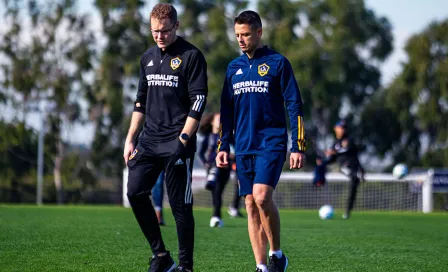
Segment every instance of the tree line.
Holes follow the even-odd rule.
[[[149,16],[144,0],[95,0],[92,7],[100,16],[82,12],[77,0],[1,0],[3,4],[2,17],[5,27],[0,30],[0,107],[2,111],[0,122],[0,201],[34,201],[35,193],[38,133],[29,126],[29,117],[41,115],[45,117],[45,200],[58,203],[87,201],[95,187],[121,192],[122,170],[123,166],[122,150],[138,82],[139,58],[153,43],[150,33]],[[347,120],[365,158],[376,158],[376,162],[387,159],[386,170],[398,161],[420,167],[442,167],[448,164],[448,20],[434,22],[408,40],[405,49],[408,60],[402,64],[402,71],[386,86],[382,86],[380,66],[393,51],[392,25],[387,18],[379,16],[365,5],[364,0],[328,0],[280,1],[259,0],[255,6],[263,20],[263,42],[284,55],[291,61],[303,97],[307,139],[308,169],[313,167],[315,154],[328,147],[332,134],[332,126],[340,117]],[[180,13],[180,34],[199,48],[205,55],[208,65],[209,86],[208,111],[218,111],[221,89],[228,63],[240,54],[233,33],[233,17],[248,7],[247,1],[171,0]],[[88,126],[94,134],[91,146],[77,146],[70,143],[70,133],[75,125]],[[365,159],[366,167],[373,171],[378,170],[377,164]]]

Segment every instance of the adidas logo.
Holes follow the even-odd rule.
[[[236,72],[236,76],[237,75],[243,74],[243,72],[241,68]]]
[[[153,60],[151,60],[148,64],[147,66],[153,66],[154,64],[153,65]]]
[[[180,158],[176,161],[175,165],[181,165],[185,163],[180,159]]]

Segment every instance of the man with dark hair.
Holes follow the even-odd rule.
[[[353,208],[357,191],[360,181],[364,181],[364,170],[359,161],[358,156],[358,150],[352,138],[349,137],[345,120],[340,120],[335,124],[334,129],[336,140],[332,148],[326,151],[327,159],[325,163],[327,164],[338,160],[340,166],[341,172],[350,178],[350,185],[348,201],[346,211],[343,216],[344,219],[348,219]]]
[[[192,193],[191,182],[194,153],[196,149],[196,131],[205,106],[207,93],[207,66],[203,54],[194,46],[175,34],[179,26],[176,9],[171,4],[157,4],[152,10],[150,18],[152,36],[157,45],[145,52],[140,61],[140,77],[134,110],[124,149],[124,159],[129,168],[128,197],[133,211],[142,231],[151,247],[153,254],[148,272],[182,271],[193,271],[194,226],[195,226],[192,209]],[[177,268],[163,242],[157,218],[149,196],[152,188],[162,170],[165,170],[165,179],[170,205],[176,222],[179,250],[179,264]],[[135,148],[134,141],[142,125],[143,131]]]
[[[234,138],[235,146],[236,168],[240,186],[239,191],[245,198],[246,209],[248,214],[248,231],[257,266],[256,271],[261,272],[268,272],[286,271],[288,264],[288,259],[283,253],[280,247],[280,221],[279,214],[273,199],[273,192],[278,182],[286,158],[287,138],[287,128],[286,119],[283,108],[285,104],[290,118],[292,146],[290,160],[290,169],[299,169],[305,164],[305,142],[301,95],[289,61],[282,55],[262,45],[261,41],[262,31],[262,24],[259,15],[252,11],[244,11],[234,19],[234,29],[239,46],[244,54],[231,62],[228,67],[221,97],[221,129],[216,162],[218,167],[227,167],[229,163],[230,144]],[[268,241],[270,246],[269,257],[269,269],[267,265],[266,251]]]

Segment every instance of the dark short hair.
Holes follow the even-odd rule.
[[[177,12],[173,5],[164,3],[160,3],[156,5],[155,5],[150,15],[150,18],[154,18],[158,20],[166,19],[166,18],[170,19],[172,23],[176,23],[177,21]]]
[[[247,24],[252,28],[257,29],[262,27],[262,24],[260,16],[254,11],[249,10],[241,12],[237,17],[234,18],[234,25],[237,24]]]
[[[336,128],[338,126],[341,127],[345,129],[347,128],[347,124],[345,120],[341,119],[342,120],[338,120],[335,125]]]

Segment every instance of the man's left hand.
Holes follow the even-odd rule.
[[[179,136],[179,140],[184,146],[185,148],[187,144],[187,141],[185,140],[180,137]]]
[[[176,158],[176,159],[182,156],[186,149],[186,143],[184,143],[185,141],[183,139],[179,138],[178,144],[176,149],[174,155]]]
[[[303,167],[306,161],[306,157],[304,153],[294,152],[296,153],[291,153],[290,158],[290,169],[299,169]]]

